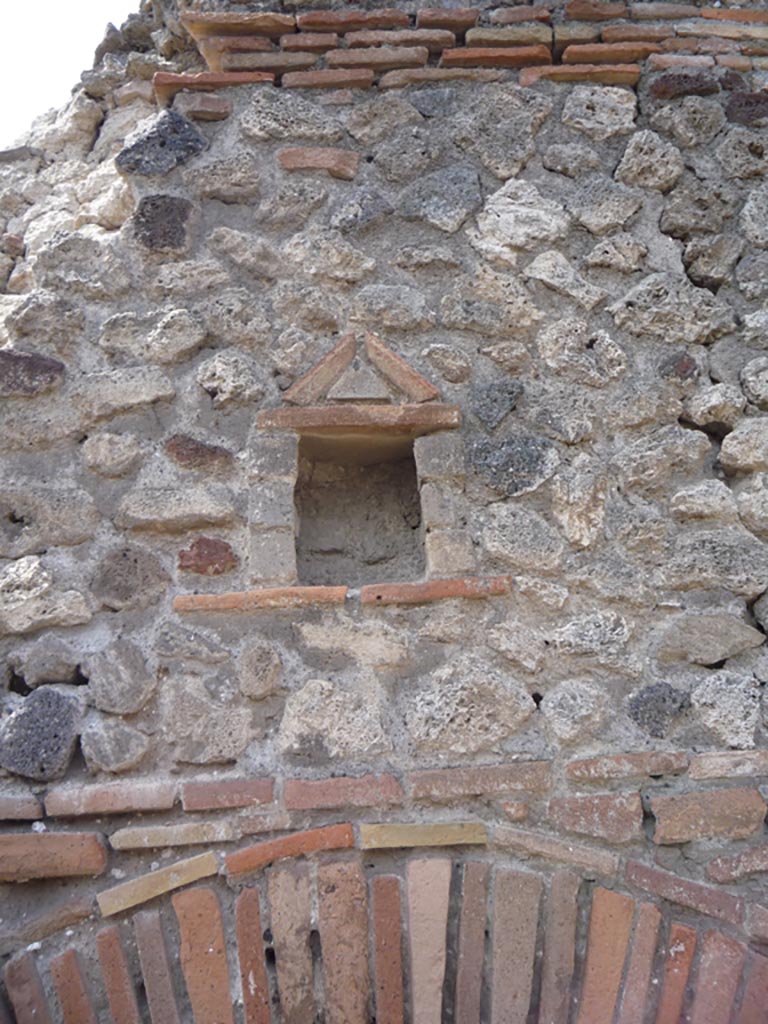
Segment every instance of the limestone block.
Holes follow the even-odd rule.
[[[603,722],[606,706],[607,695],[601,688],[585,680],[570,680],[559,684],[552,690],[545,694],[540,706],[546,725],[556,741],[566,744],[579,742],[598,732]]]
[[[759,722],[760,692],[758,681],[753,677],[726,671],[720,671],[711,674],[696,684],[691,693],[691,703],[694,714],[716,737],[719,742],[734,749],[752,749],[755,745],[755,731]]]
[[[138,467],[143,457],[142,445],[135,435],[104,432],[87,438],[82,447],[84,461],[89,470],[100,475],[112,478],[124,476]]]
[[[747,624],[739,617],[723,612],[702,612],[698,611],[677,616],[660,631],[657,652],[658,659],[665,662],[686,661],[701,665],[713,665],[764,643],[765,635]]]
[[[628,185],[654,189],[664,192],[669,191],[684,171],[684,163],[679,150],[652,131],[646,130],[633,135],[615,172],[616,179]]]
[[[410,185],[399,195],[397,211],[405,220],[420,220],[449,234],[457,231],[469,215],[482,205],[482,195],[479,177],[472,167],[457,166],[427,174]]]
[[[89,702],[101,710],[117,714],[133,714],[144,706],[156,688],[156,679],[149,669],[141,649],[131,641],[120,639],[115,641],[100,653],[88,655],[83,661],[83,669],[89,680],[88,691]]]
[[[128,492],[120,504],[115,518],[116,524],[127,529],[179,532],[206,526],[226,525],[233,521],[235,513],[232,497],[227,489],[219,485],[201,486],[182,487],[140,486]]]
[[[685,278],[657,272],[645,278],[609,308],[617,325],[626,329],[633,334],[667,342],[674,341],[687,344],[707,342],[731,330],[735,326],[734,312],[726,302],[703,289],[696,288]]]
[[[199,386],[211,396],[214,406],[218,407],[227,405],[255,403],[264,395],[264,389],[257,377],[255,369],[250,360],[237,351],[232,350],[219,353],[201,363],[196,372],[196,380]]]
[[[596,141],[603,141],[615,135],[628,134],[634,130],[637,111],[637,98],[631,90],[607,86],[592,86],[576,85],[567,97],[562,114],[563,123],[588,135]]]
[[[143,733],[124,722],[99,718],[88,722],[82,732],[80,739],[81,747],[88,769],[94,773],[102,771],[114,774],[130,770],[139,764],[149,749],[149,740]]]
[[[477,234],[470,239],[482,254],[514,265],[517,257],[517,250],[531,249],[545,243],[558,241],[566,235],[571,223],[571,218],[562,205],[554,200],[545,198],[533,184],[515,179],[511,179],[487,199],[482,210],[477,217]]]
[[[34,556],[28,556],[9,563],[0,573],[0,634],[22,634],[53,626],[72,626],[89,622],[93,613],[84,595],[76,591],[61,591],[54,588],[52,573],[44,568],[40,559]]]
[[[507,503],[499,503],[491,507],[488,518],[488,524],[483,533],[483,543],[489,555],[505,566],[523,570],[552,571],[560,566],[563,550],[563,542],[551,526],[535,512]]]
[[[253,737],[252,716],[248,709],[216,702],[211,699],[202,679],[192,676],[171,675],[165,680],[159,696],[159,700],[163,734],[166,740],[174,744],[176,761],[196,764],[213,764],[237,761]]]
[[[90,592],[101,605],[114,611],[133,608],[145,608],[160,600],[170,584],[170,577],[156,555],[147,549],[134,544],[125,544],[109,549],[99,562],[91,582]]]
[[[328,109],[302,98],[293,92],[267,89],[258,89],[253,91],[250,102],[240,119],[241,130],[246,138],[258,141],[273,139],[303,139],[319,142],[334,142],[342,139],[342,127]]]
[[[25,555],[43,552],[49,547],[78,545],[94,536],[99,520],[94,502],[86,492],[70,488],[46,488],[27,484],[23,486],[11,486],[0,490],[0,558],[18,558]]]
[[[240,689],[245,696],[255,700],[259,700],[272,695],[282,685],[283,671],[282,660],[277,649],[267,641],[248,641],[240,654],[238,660],[238,674]]]
[[[309,680],[288,698],[280,727],[279,746],[283,753],[322,761],[364,758],[388,752],[391,748],[391,740],[383,722],[383,700],[376,684],[358,680],[353,689],[325,680]]]

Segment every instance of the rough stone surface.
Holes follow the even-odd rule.
[[[637,110],[637,101],[633,92],[621,88],[577,85],[570,93],[566,100],[562,115],[563,124],[589,135],[595,141],[603,141],[616,135],[628,134],[634,129]]]
[[[60,384],[65,372],[65,365],[59,361],[39,354],[4,349],[0,351],[0,397],[5,398],[22,396],[31,397],[51,390]]]
[[[404,189],[399,198],[398,211],[406,220],[421,220],[449,234],[458,230],[469,215],[480,207],[482,200],[479,176],[472,168],[456,167],[431,173]]]
[[[384,728],[381,711],[381,697],[370,684],[354,692],[328,681],[312,679],[287,699],[279,740],[281,749],[286,754],[325,762],[369,757],[389,750],[391,742]]]
[[[186,248],[188,239],[188,226],[193,207],[190,201],[176,196],[159,194],[142,197],[133,218],[133,226],[136,239],[145,248],[154,252],[182,251]]]
[[[543,438],[532,436],[503,439],[479,439],[470,447],[470,461],[476,470],[487,483],[500,493],[509,496],[535,491],[555,473],[560,461],[555,446]]]
[[[570,225],[570,217],[559,202],[544,197],[533,184],[511,178],[507,183],[489,197],[477,217],[478,232],[474,243],[481,252],[490,257],[514,264],[516,259],[516,250],[533,248],[545,242],[555,242],[565,235]]]
[[[84,663],[84,670],[89,680],[88,693],[90,701],[99,709],[116,714],[133,714],[141,709],[154,691],[156,682],[147,667],[141,648],[127,640],[118,640],[98,654],[89,656]]]
[[[684,171],[683,159],[678,149],[665,141],[656,133],[649,131],[642,131],[632,137],[615,172],[616,179],[628,185],[659,190],[663,192],[669,191]]]
[[[673,340],[684,344],[708,342],[734,327],[734,312],[724,302],[705,290],[696,288],[684,278],[658,272],[645,278],[610,308],[617,326],[625,328],[633,334],[668,341]]]
[[[489,520],[483,536],[485,546],[490,555],[503,565],[518,569],[552,571],[560,565],[563,549],[563,542],[552,527],[539,515],[531,511],[508,504],[496,504],[490,511]]]
[[[126,139],[126,144],[114,160],[121,173],[145,176],[163,176],[207,148],[207,140],[194,126],[172,110],[168,110],[161,113],[147,125],[139,127],[135,135]]]
[[[665,682],[660,682],[644,687],[632,695],[628,702],[628,714],[638,727],[654,738],[664,738],[677,721],[682,713],[691,705],[688,693]]]
[[[170,582],[170,577],[159,558],[149,549],[131,544],[125,544],[107,551],[97,567],[91,582],[90,592],[103,606],[114,611],[133,608],[144,608],[158,601],[165,592]]]
[[[134,768],[140,764],[149,748],[149,740],[143,733],[124,722],[117,720],[99,719],[88,723],[83,729],[80,739],[81,750],[90,771],[97,772],[121,773]]]
[[[52,574],[36,556],[26,556],[10,563],[0,571],[0,634],[22,634],[53,626],[74,626],[88,622],[92,616],[92,611],[84,595],[77,591],[63,591],[54,587]]]
[[[691,694],[691,704],[694,712],[699,719],[723,745],[736,749],[752,749],[755,745],[755,731],[759,722],[760,690],[756,679],[726,671],[713,673],[693,687]]]
[[[75,749],[82,716],[82,702],[78,695],[48,686],[43,686],[33,691],[4,721],[0,727],[0,766],[15,774],[39,781],[50,781],[64,777]]]
[[[546,725],[556,740],[564,744],[572,744],[591,736],[599,730],[605,713],[606,693],[593,684],[583,680],[572,680],[561,683],[545,695],[540,707]]]

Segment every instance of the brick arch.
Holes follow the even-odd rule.
[[[5,986],[17,1024],[140,1024],[307,1024],[321,1020],[329,1024],[626,1024],[757,1024],[766,1020],[768,961],[715,906],[708,915],[681,910],[679,895],[653,901],[641,892],[644,879],[626,874],[622,886],[571,867],[540,871],[497,852],[439,847],[382,853],[353,850],[287,858],[246,876],[214,877],[163,896],[150,906],[94,928],[86,923],[38,950],[26,949],[4,967]]]

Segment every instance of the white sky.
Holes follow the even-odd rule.
[[[29,5],[8,0],[0,0],[3,5],[3,36],[5,40],[0,70],[0,149],[10,147],[36,117],[52,107],[59,107],[65,104],[82,71],[92,66],[94,51],[104,37],[104,30],[110,21],[119,27],[129,14],[138,12],[140,0],[37,0]]]

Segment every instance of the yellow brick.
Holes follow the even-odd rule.
[[[116,850],[154,848],[168,847],[231,841],[239,837],[238,832],[228,822],[195,822],[176,825],[123,828],[113,833],[109,838],[110,845]]]
[[[445,846],[479,844],[484,846],[487,842],[486,828],[483,824],[474,822],[459,822],[439,824],[364,824],[359,827],[360,849],[400,848],[424,846]]]
[[[170,866],[132,880],[98,894],[97,901],[103,917],[118,913],[182,886],[217,873],[219,868],[216,856],[211,852],[203,854],[180,861]]]

